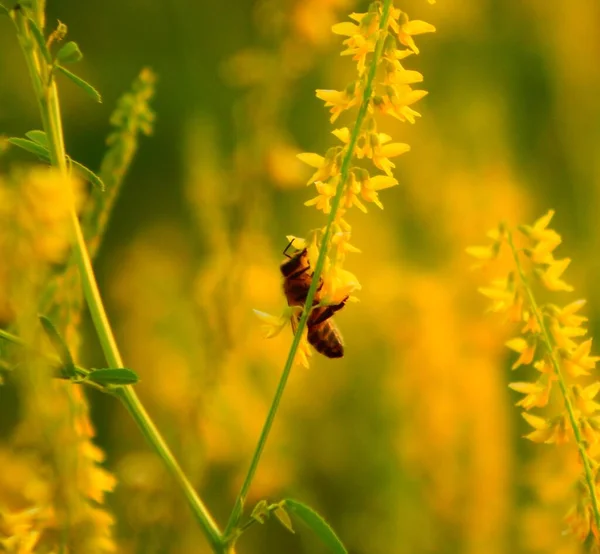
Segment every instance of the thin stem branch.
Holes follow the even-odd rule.
[[[568,388],[552,343],[549,332],[539,307],[536,301],[519,259],[517,250],[514,244],[511,233],[509,231],[508,240],[522,285],[526,292],[532,310],[542,333],[543,341],[550,359],[559,385],[571,426],[573,431],[584,470],[585,477],[591,501],[596,528],[600,530],[600,510],[596,492],[595,481],[589,458],[577,419]]]
[[[258,466],[283,395],[310,312],[305,306],[312,306],[319,280],[323,270],[331,238],[333,225],[344,193],[354,151],[371,98],[378,61],[382,54],[390,9],[393,0],[385,0],[382,11],[379,28],[379,35],[365,84],[362,101],[357,116],[342,162],[340,172],[340,177],[335,196],[331,204],[331,209],[321,244],[310,287],[306,299],[303,312],[298,324],[285,365],[253,455],[246,475],[238,495],[224,532],[224,536],[226,541],[237,524],[243,512],[243,506]]]
[[[51,163],[66,175],[68,171],[65,152],[59,102],[56,84],[49,65],[42,61],[28,27],[27,20],[21,9],[12,11],[20,42],[32,80],[39,105],[43,126],[47,136]],[[207,508],[197,494],[143,406],[131,385],[118,389],[117,395],[134,419],[148,441],[161,458],[169,471],[183,492],[198,522],[215,554],[225,552],[219,528]],[[75,256],[81,277],[83,290],[101,346],[109,366],[115,368],[123,367],[123,362],[110,325],[97,284],[77,214],[73,208],[71,215],[71,222],[75,240],[74,247]]]

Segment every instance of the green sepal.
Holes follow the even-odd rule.
[[[84,179],[90,182],[90,183],[101,191],[105,191],[105,185],[101,178],[96,174],[85,166],[69,157],[69,162],[77,172],[81,174]]]
[[[289,515],[283,506],[283,503],[279,503],[273,510],[274,514],[279,521],[286,529],[292,533],[295,533],[292,524],[291,520]]]
[[[348,554],[346,549],[333,530],[321,516],[311,508],[302,503],[292,499],[286,499],[280,503],[288,508],[290,512],[298,518],[312,530],[330,550],[336,554]]]
[[[56,351],[62,363],[60,370],[63,377],[70,379],[77,376],[72,356],[66,343],[50,319],[43,315],[40,315],[39,318],[43,328]]]
[[[91,85],[84,80],[60,65],[56,65],[56,69],[62,73],[74,83],[81,88],[93,99],[100,104],[102,101],[101,97],[98,91]]]
[[[81,52],[77,43],[73,41],[69,41],[64,45],[60,48],[56,55],[56,58],[59,63],[75,63],[79,61],[83,58],[83,54]]]
[[[35,142],[34,141],[17,137],[12,137],[8,139],[8,142],[16,146],[36,155],[41,159],[49,163],[50,158],[48,149]]]
[[[45,60],[48,64],[52,64],[52,58],[49,50],[46,43],[42,30],[39,28],[34,20],[28,17],[28,22],[33,36]]]
[[[268,504],[267,501],[263,499],[256,504],[252,511],[250,517],[263,525],[269,516]]]
[[[86,379],[104,386],[109,385],[115,385],[119,386],[135,384],[139,381],[138,375],[130,369],[124,368],[103,368],[101,369],[92,369],[86,378]]]
[[[27,138],[46,149],[47,152],[49,149],[49,145],[45,131],[37,130],[32,130],[24,134]]]

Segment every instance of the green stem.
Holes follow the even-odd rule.
[[[596,493],[595,481],[588,454],[585,448],[585,442],[582,436],[577,420],[567,384],[563,375],[559,362],[552,344],[551,338],[540,309],[536,301],[519,259],[517,250],[514,244],[510,231],[508,237],[508,242],[512,251],[521,282],[527,294],[530,306],[541,330],[544,343],[555,373],[568,415],[584,470],[585,477],[591,500],[596,528],[600,530],[600,509]]]
[[[42,121],[48,139],[50,158],[53,165],[66,175],[68,170],[66,160],[59,103],[56,85],[49,66],[41,58],[32,39],[23,10],[12,11],[17,29],[20,43],[24,53],[39,104]],[[208,510],[195,491],[131,386],[119,388],[117,395],[123,403],[182,490],[191,509],[213,550],[216,554],[226,552],[219,528]],[[93,271],[92,266],[77,215],[73,208],[71,215],[71,222],[75,240],[74,251],[82,282],[83,290],[101,346],[109,366],[115,368],[124,367],[123,362],[107,317]]]
[[[373,83],[377,68],[378,61],[382,54],[390,9],[392,0],[385,0],[382,11],[379,28],[380,35],[377,41],[363,92],[363,96],[354,127],[341,164],[340,177],[335,196],[331,204],[331,209],[321,244],[311,283],[304,306],[312,306],[318,284],[325,262],[334,223],[344,192],[349,173],[354,150],[367,112],[373,89]],[[243,506],[255,474],[290,374],[309,314],[310,310],[304,309],[294,336],[286,362],[249,467],[225,529],[224,534],[226,542],[233,528],[237,525],[243,511]]]

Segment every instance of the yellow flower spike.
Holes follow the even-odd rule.
[[[600,390],[600,381],[583,388],[579,385],[575,385],[571,386],[571,391],[574,405],[580,412],[586,416],[590,416],[600,409],[600,404],[593,400]]]
[[[520,354],[519,358],[515,362],[511,367],[513,370],[522,365],[528,365],[532,363],[535,354],[536,346],[535,342],[530,342],[521,337],[516,337],[506,342],[505,345],[510,349]]]
[[[544,272],[539,272],[537,273],[543,285],[550,291],[563,291],[570,292],[574,290],[572,286],[567,284],[566,282],[560,279],[561,276],[571,262],[571,258],[565,258],[565,259],[553,262]]]

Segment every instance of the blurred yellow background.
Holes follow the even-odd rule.
[[[307,502],[326,517],[352,554],[423,553],[572,553],[582,549],[571,537],[562,534],[576,469],[558,448],[524,442],[525,425],[513,405],[519,396],[508,389],[511,355],[503,345],[512,332],[489,313],[477,289],[484,281],[464,251],[502,219],[514,224],[530,222],[551,208],[558,210],[552,224],[564,238],[560,253],[573,259],[569,276],[580,297],[588,298],[591,337],[599,330],[600,207],[600,4],[592,0],[566,2],[477,0],[407,0],[398,4],[413,18],[432,22],[438,33],[419,37],[420,55],[406,59],[405,67],[422,72],[429,95],[416,107],[423,116],[415,125],[385,122],[382,129],[413,148],[395,162],[399,186],[381,194],[385,209],[350,213],[354,243],[363,253],[350,255],[347,266],[363,283],[359,301],[335,315],[347,345],[344,359],[333,361],[314,355],[309,370],[295,367],[247,505],[290,496]],[[158,73],[155,132],[142,144],[113,213],[110,228],[95,267],[125,361],[142,376],[137,390],[196,486],[219,521],[224,524],[249,462],[291,342],[290,330],[266,341],[252,308],[278,314],[284,306],[279,267],[288,234],[299,236],[326,223],[322,214],[302,204],[314,195],[304,185],[310,173],[294,156],[300,152],[322,152],[337,142],[315,88],[342,89],[355,69],[349,59],[339,57],[341,39],[330,32],[331,25],[368,5],[347,0],[176,1],[166,3],[116,0],[94,3],[66,0],[48,3],[48,25],[63,21],[85,55],[78,72],[102,92],[104,104],[96,105],[68,81],[60,85],[67,149],[73,157],[95,170],[102,156],[110,112],[144,65]],[[88,396],[97,441],[118,484],[106,503],[117,521],[114,533],[121,552],[168,553],[210,552],[178,490],[117,400],[92,392]],[[26,68],[9,20],[0,18],[0,134],[16,137],[41,126]],[[325,549],[302,530],[294,536],[273,521],[247,531],[237,552],[318,553]],[[0,436],[5,454],[19,419],[19,390],[9,379],[0,392]],[[88,320],[81,363],[102,368],[102,356]],[[0,157],[1,173],[32,160],[28,154],[11,149]]]

